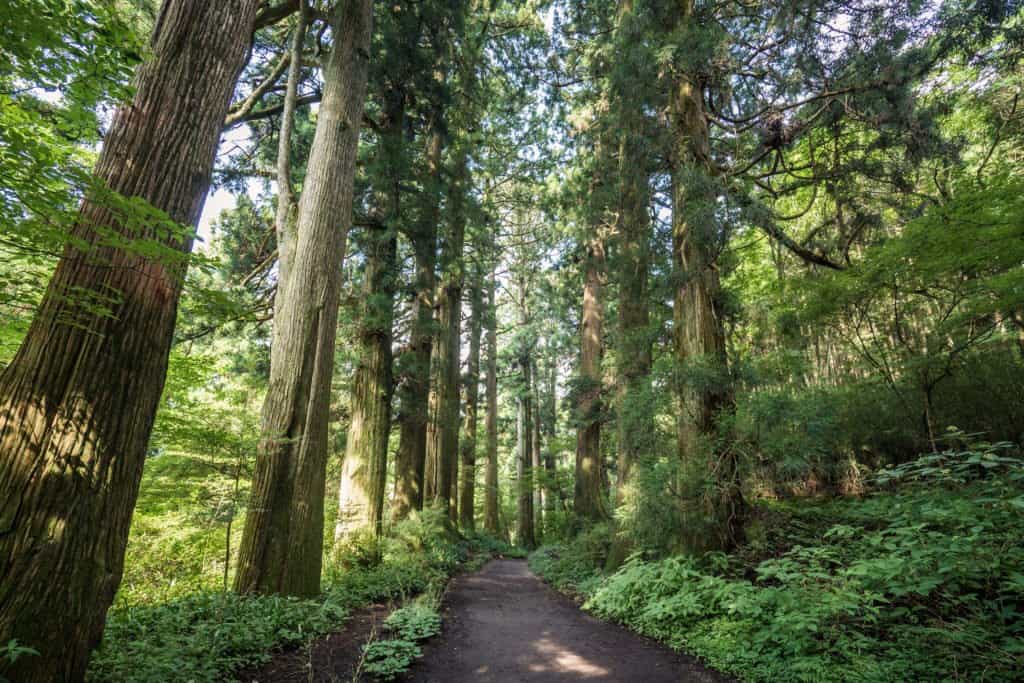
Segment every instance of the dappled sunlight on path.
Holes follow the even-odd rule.
[[[444,608],[444,633],[425,648],[425,657],[413,669],[408,679],[420,683],[458,683],[465,681],[485,683],[571,681],[595,681],[603,683],[637,681],[645,683],[714,682],[729,680],[702,667],[699,663],[619,627],[601,621],[579,610],[571,601],[546,586],[529,571],[524,561],[496,560],[477,573],[455,579],[446,594]]]

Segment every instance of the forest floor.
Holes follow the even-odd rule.
[[[570,599],[546,585],[530,571],[525,560],[494,559],[479,571],[454,578],[442,598],[443,632],[423,645],[424,655],[401,680],[410,683],[540,683],[574,681],[666,683],[725,683],[732,680],[706,668],[697,661],[620,627],[586,614]],[[355,613],[344,630],[313,642],[310,647],[283,653],[259,669],[242,672],[237,679],[246,683],[350,682],[358,665],[362,646],[374,637],[389,609],[382,604]]]
[[[308,647],[292,649],[279,653],[264,665],[245,670],[236,674],[236,680],[242,683],[348,683],[353,680],[362,658],[362,647],[372,641],[381,629],[384,620],[392,609],[389,605],[375,604],[355,612],[346,624],[344,629],[315,640]]]
[[[720,682],[731,680],[702,666],[699,662],[615,625],[601,621],[581,611],[575,603],[544,584],[521,560],[493,560],[478,572],[453,579],[443,601],[444,632],[424,646],[424,657],[414,665],[406,680],[415,683],[496,683],[576,681],[667,683]]]

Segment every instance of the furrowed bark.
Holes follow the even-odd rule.
[[[392,515],[396,521],[405,519],[411,511],[422,509],[424,501],[428,400],[430,389],[430,365],[434,334],[433,303],[436,275],[437,228],[440,214],[440,177],[443,140],[441,112],[436,111],[426,149],[429,188],[423,213],[410,235],[416,262],[416,276],[412,314],[412,325],[408,347],[399,360],[397,389],[399,400],[397,420],[400,426],[399,446],[396,455],[396,479]]]
[[[517,400],[517,451],[516,455],[517,481],[518,543],[525,548],[532,549],[536,547],[533,504],[532,433],[533,414],[532,405],[532,378],[531,374],[532,360],[531,349],[522,344],[518,350],[517,362],[520,374],[520,385]],[[530,316],[527,308],[526,285],[521,282],[519,288],[521,296],[520,307],[520,324],[524,327],[530,323]]]
[[[405,93],[391,88],[385,94],[384,122],[379,143],[385,169],[382,189],[376,193],[382,220],[375,221],[366,231],[363,299],[359,308],[359,359],[351,398],[352,414],[342,469],[335,537],[337,541],[367,530],[376,537],[381,534],[387,467],[387,451],[391,425],[392,379],[392,340],[397,248],[396,234],[392,226],[400,219],[401,189],[404,161]]]
[[[302,48],[308,26],[308,17],[304,1],[290,47],[288,76],[279,133],[276,167],[276,176],[278,193],[275,220],[275,231],[278,254],[278,288],[286,286],[290,275],[292,253],[294,248],[295,234],[294,215],[296,203],[292,186],[291,167],[291,149],[299,82],[302,69]],[[275,299],[275,317],[281,314],[279,307],[285,298],[279,294]]]
[[[496,536],[500,535],[500,527],[498,511],[498,482],[497,459],[498,428],[497,421],[497,327],[496,304],[496,279],[492,270],[488,290],[488,298],[486,324],[487,328],[486,410],[485,426],[487,442],[487,457],[485,477],[484,518],[485,529]]]
[[[83,681],[90,652],[101,640],[106,614],[122,577],[125,547],[152,426],[166,375],[168,356],[192,233],[172,229],[167,220],[148,215],[140,226],[104,194],[108,191],[145,200],[177,224],[195,228],[208,190],[221,128],[235,83],[247,56],[258,0],[219,3],[167,0],[161,10],[152,41],[152,58],[136,73],[134,101],[116,111],[93,174],[100,189],[87,193],[72,232],[79,244],[66,247],[28,333],[14,358],[0,376],[0,643],[15,639],[41,654],[21,657],[15,664],[0,658],[0,675],[19,682]],[[114,244],[137,238],[153,240],[167,248],[167,258],[156,259]],[[90,304],[103,302],[106,312]]]
[[[603,302],[603,282],[605,275],[605,245],[602,237],[594,237],[587,245],[587,254],[584,266],[584,289],[582,319],[580,333],[580,384],[577,408],[578,426],[575,472],[574,507],[577,516],[588,521],[600,521],[607,517],[603,500],[603,478],[600,446],[601,436],[601,403],[604,309]]]
[[[429,418],[427,428],[427,455],[426,473],[428,501],[447,511],[452,520],[457,519],[459,411],[459,372],[462,292],[463,280],[463,253],[466,219],[465,211],[466,153],[461,151],[450,192],[451,214],[449,230],[442,253],[440,267],[443,279],[438,292],[438,329],[434,344],[431,365],[432,380],[429,401]]]
[[[681,368],[689,362],[707,362],[724,371],[727,365],[724,325],[721,308],[721,285],[717,266],[712,209],[716,198],[708,180],[713,174],[709,136],[701,88],[694,74],[680,73],[676,77],[670,102],[670,110],[675,136],[675,158],[678,165],[673,193],[673,264],[678,282],[674,303],[675,360]],[[706,468],[716,480],[715,493],[699,503],[700,510],[687,515],[699,521],[683,530],[683,544],[688,550],[729,549],[739,541],[743,523],[743,502],[734,455],[716,452],[714,442],[716,414],[732,404],[731,384],[724,379],[718,385],[696,387],[685,381],[679,381],[680,408],[677,424],[679,458],[688,466],[703,458],[701,469]],[[680,4],[680,22],[693,21],[694,0],[683,0]],[[707,525],[712,533],[699,531],[700,525]]]
[[[295,246],[289,279],[284,288],[280,319],[275,319],[269,386],[263,409],[260,444],[235,583],[237,592],[277,593],[300,596],[318,595],[322,557],[328,415],[341,271],[353,199],[353,183],[359,129],[364,105],[371,26],[370,0],[341,0],[329,16],[335,43],[324,70],[324,92],[297,217]]]
[[[459,520],[460,528],[472,531],[475,527],[474,511],[475,507],[477,429],[479,396],[481,331],[484,305],[482,285],[479,269],[475,269],[476,276],[470,290],[469,349],[468,364],[465,382],[465,415],[463,425],[463,435],[460,442],[462,464],[459,503]]]
[[[543,535],[543,505],[541,480],[542,476],[542,458],[541,453],[542,445],[541,422],[540,377],[535,356],[532,360],[532,376],[533,380],[532,395],[533,418],[531,433],[531,473],[533,484],[533,498],[532,505],[534,516],[534,534],[538,543],[542,541]]]

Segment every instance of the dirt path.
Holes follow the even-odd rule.
[[[524,561],[495,560],[476,573],[455,578],[445,596],[443,634],[424,646],[425,657],[416,664],[406,680],[418,683],[494,683],[580,681],[661,683],[722,682],[730,680],[703,667],[696,661],[614,625],[605,623],[579,610],[571,601],[549,588],[530,572]]]

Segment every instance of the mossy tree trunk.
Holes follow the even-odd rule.
[[[323,543],[323,517],[327,453],[329,405],[341,275],[348,227],[351,221],[354,173],[367,79],[372,3],[367,0],[340,0],[329,15],[334,44],[324,68],[324,89],[297,217],[294,248],[288,280],[277,294],[284,297],[274,324],[269,385],[262,413],[261,437],[235,583],[236,591],[311,596],[319,593]]]
[[[66,248],[23,343],[0,377],[0,644],[15,639],[41,654],[21,657],[15,665],[0,658],[0,675],[19,682],[83,681],[90,652],[101,640],[106,614],[121,581],[128,534],[154,418],[164,384],[176,313],[192,237],[208,190],[218,142],[236,80],[245,62],[259,2],[242,0],[230,4],[168,0],[162,6],[152,42],[152,55],[136,74],[134,101],[116,111],[93,174],[100,189],[83,200],[73,231],[75,243]],[[124,239],[154,240],[165,249],[160,259],[110,243]],[[107,191],[128,198],[140,198],[164,214],[142,216],[121,207]]]
[[[603,329],[604,319],[603,285],[606,269],[604,237],[594,236],[587,242],[584,266],[582,316],[580,331],[580,352],[579,381],[576,411],[578,421],[575,472],[574,503],[575,514],[583,520],[600,521],[607,517],[603,499],[603,479],[601,450]]]
[[[387,470],[387,454],[391,423],[393,385],[392,380],[392,333],[397,264],[397,223],[400,219],[402,180],[404,169],[405,92],[399,88],[389,88],[384,95],[385,102],[379,144],[382,171],[375,199],[380,209],[365,231],[363,296],[359,305],[358,359],[351,399],[351,418],[342,470],[335,541],[366,532],[375,537],[381,534]]]
[[[739,541],[743,524],[743,506],[735,455],[719,447],[716,437],[716,419],[721,411],[732,407],[732,387],[728,377],[724,325],[717,255],[723,240],[716,215],[717,199],[708,128],[700,82],[695,73],[677,72],[669,103],[675,142],[673,204],[673,264],[677,284],[674,301],[675,358],[682,378],[678,383],[680,406],[677,423],[678,451],[686,472],[697,473],[712,483],[711,492],[688,504],[687,528],[683,530],[683,544],[689,550],[728,549]],[[685,377],[688,363],[706,365],[718,379],[698,384]],[[693,0],[681,0],[679,22],[695,22]]]
[[[351,398],[351,419],[342,469],[335,539],[340,540],[364,531],[378,537],[381,532],[387,469],[387,453],[391,422],[392,374],[392,331],[397,240],[395,232],[385,224],[377,224],[368,228],[364,274],[364,297],[360,307],[358,357]]]

